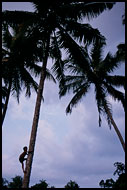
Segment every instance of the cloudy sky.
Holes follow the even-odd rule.
[[[116,134],[113,128],[110,130],[106,122],[105,118],[103,118],[102,127],[98,127],[98,114],[93,89],[89,93],[73,110],[71,115],[66,115],[65,112],[66,107],[72,97],[72,94],[70,94],[60,100],[58,96],[58,85],[48,81],[45,83],[44,96],[44,102],[41,107],[39,123],[36,143],[31,176],[30,186],[33,185],[43,179],[50,185],[48,186],[63,187],[71,180],[76,181],[80,187],[91,188],[99,187],[99,182],[103,179],[114,178],[113,173],[116,168],[112,165],[116,162],[124,162],[125,156],[122,147]],[[36,98],[34,91],[30,99],[26,98],[23,92],[20,98],[20,104],[18,104],[15,98],[11,96],[8,109],[4,123],[2,137],[2,173],[3,177],[10,181],[12,177],[19,175],[23,177],[23,173],[18,158],[22,151],[22,148],[29,145],[29,141]],[[107,38],[107,46],[104,53],[111,51],[113,54],[116,50],[116,46],[120,43],[125,41],[125,28],[122,24],[122,16],[125,10],[125,6],[124,2],[117,2],[110,11],[106,11],[97,18],[90,22],[94,28],[99,28],[100,32]],[[125,117],[123,109],[120,103],[113,101],[109,96],[113,109],[113,117],[124,139],[125,131]],[[30,3],[6,2],[2,4],[3,10],[24,10],[33,11],[32,7]],[[116,73],[124,74],[124,63],[122,66]]]

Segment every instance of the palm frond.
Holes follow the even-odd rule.
[[[11,47],[13,36],[11,34],[7,25],[5,25],[3,26],[2,35],[2,43],[3,47],[6,47],[4,48],[9,49]],[[4,50],[4,52],[5,52],[5,51]]]
[[[105,41],[105,37],[101,35],[101,34],[98,29],[91,28],[93,27],[89,24],[83,24],[70,20],[66,21],[65,20],[64,26],[66,29],[66,31],[70,33],[74,38],[75,39],[79,41],[80,43],[83,42],[84,42],[85,45],[86,43],[89,44],[96,41],[98,38],[98,41],[100,41],[104,43]]]
[[[117,58],[118,57],[114,56],[109,52],[106,56],[105,58],[101,63],[99,67],[100,73],[102,73],[102,75],[105,75],[107,72],[107,74],[113,72],[116,68],[120,68],[118,67],[122,64],[121,63]]]
[[[99,85],[95,85],[95,94],[97,105],[99,116],[99,121],[98,119],[99,125],[100,128],[101,126],[102,120],[101,117],[102,112],[103,114],[102,100],[103,95],[101,95],[103,90],[102,88],[102,90],[97,86]],[[100,98],[100,96],[101,96],[101,97]]]
[[[117,48],[118,49],[116,53],[116,58],[117,56],[118,61],[125,61],[125,45],[126,44],[122,43],[118,45]]]
[[[78,104],[79,102],[80,100],[81,102],[82,97],[86,95],[88,91],[90,86],[89,83],[86,83],[84,84],[77,89],[75,95],[74,96],[68,105],[66,109],[66,113],[71,113],[72,112],[72,108]]]
[[[2,99],[6,100],[5,99],[7,95],[7,92],[8,90],[6,86],[2,86]]]
[[[111,130],[111,126],[112,122],[111,123],[111,119],[110,115],[113,116],[112,115],[113,113],[112,112],[112,108],[111,103],[107,100],[105,98],[105,101],[103,101],[104,111],[105,112],[103,112],[106,117],[110,130]],[[111,114],[109,115],[109,112]]]
[[[109,86],[106,82],[105,85],[109,94],[111,95],[114,100],[122,101],[121,102],[122,104],[125,111],[125,98],[124,93],[123,93],[118,90],[114,88],[110,85]]]
[[[74,0],[76,1],[66,1],[66,4],[65,2],[64,6],[59,7],[59,9],[57,11],[58,15],[63,16],[64,14],[66,18],[71,19],[78,20],[78,19],[80,20],[84,18],[86,18],[91,19],[96,17],[100,15],[104,10],[111,9],[113,7],[114,3],[112,2],[107,3],[103,2],[85,2],[82,0],[81,1],[77,0],[78,1]],[[66,11],[66,15],[65,13]]]
[[[125,76],[115,75],[113,76],[109,75],[108,75],[104,78],[106,79],[106,83],[110,84],[116,87],[124,87],[125,90]]]
[[[54,37],[52,37],[52,40],[50,50],[50,54],[53,59],[55,59],[55,63],[53,65],[51,69],[53,72],[56,78],[59,82],[59,85],[63,85],[64,83],[64,65],[66,64],[66,60],[62,60],[62,54],[60,49],[59,44],[57,40],[56,34],[54,32]]]
[[[98,66],[102,64],[101,63],[103,59],[102,56],[103,58],[103,49],[105,44],[106,43],[98,40],[97,40],[93,43],[93,45],[90,52],[91,60],[91,65],[94,71],[98,70]]]
[[[67,64],[65,64],[65,70],[70,71],[68,72],[74,75],[76,75],[76,74],[81,76],[82,74],[84,77],[84,69],[80,67],[77,66],[79,65],[75,65],[73,61],[73,58],[72,60],[70,59],[69,58]]]
[[[49,70],[48,68],[46,71],[46,79],[51,80],[55,83],[56,83],[56,80],[55,79]]]
[[[15,76],[16,77],[12,78],[12,85],[11,89],[12,95],[16,97],[17,99],[18,104],[19,102],[19,97],[21,93],[22,89],[21,88],[21,82],[18,76],[18,72],[15,72]]]
[[[90,71],[89,66],[89,59],[88,54],[83,51],[82,49],[71,37],[62,27],[57,33],[58,34],[59,42],[58,40],[60,47],[65,49],[67,54],[69,54],[70,59],[71,57],[71,62],[74,61],[76,65],[80,65],[79,66],[84,68],[87,71],[85,72],[89,72]]]
[[[40,76],[42,70],[42,66],[37,65],[36,63],[31,60],[32,61],[26,62],[25,60],[24,66],[30,73],[31,75],[36,77],[39,76]],[[21,64],[23,64],[22,62]]]
[[[60,98],[66,94],[67,92],[70,93],[68,92],[73,91],[74,94],[79,88],[79,87],[83,85],[85,83],[87,83],[87,79],[86,81],[83,76],[65,76],[64,81],[65,81],[64,85],[60,85],[59,88],[59,96]]]
[[[54,35],[51,39],[50,51],[49,49],[50,52],[50,56],[51,58],[56,60],[61,59],[62,59],[62,55],[61,51],[59,47],[59,43],[58,45],[56,34],[54,32]]]
[[[57,61],[53,64],[52,68],[51,68],[56,78],[59,82],[59,85],[64,85],[64,67],[65,61],[60,59],[56,60]]]
[[[37,82],[35,81],[31,75],[26,69],[21,67],[19,72],[20,72],[19,76],[20,76],[21,87],[23,84],[24,88],[25,90],[26,88],[26,96],[30,97],[31,95],[31,89],[32,89],[36,90],[34,91],[37,92],[38,86]]]
[[[47,10],[55,9],[55,8],[60,6],[60,4],[61,4],[65,1],[61,0],[57,0],[53,1],[52,0],[48,0],[44,2],[37,0],[33,2],[32,2],[34,9],[35,7],[36,12],[37,12],[41,14],[43,15],[41,16],[45,15],[47,15],[45,14],[49,11]]]
[[[98,16],[105,10],[110,9],[108,10],[112,9],[112,8],[115,3],[113,2],[86,2],[83,7],[80,8],[82,9],[81,14],[85,17],[86,17],[90,20],[92,18],[94,18]],[[79,5],[82,6],[82,5],[83,4]]]
[[[106,119],[108,123],[110,130],[111,128],[111,120],[107,112],[106,113],[106,109],[107,107],[109,111],[110,109],[110,113],[112,113],[111,105],[106,99],[106,94],[105,90],[103,86],[97,83],[95,85],[95,95],[97,103],[97,106],[99,114],[99,127],[100,127],[102,122],[101,117],[102,113],[105,117],[106,115]]]

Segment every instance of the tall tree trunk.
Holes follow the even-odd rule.
[[[28,155],[26,165],[26,170],[25,168],[26,173],[24,173],[24,177],[22,185],[22,188],[29,188],[30,177],[32,166],[33,157],[34,153],[35,144],[36,140],[37,130],[39,118],[41,103],[42,97],[44,86],[44,84],[46,76],[46,70],[48,58],[49,46],[49,38],[47,41],[47,44],[45,52],[45,57],[43,61],[42,71],[41,74],[40,82],[39,84],[37,96],[35,109],[33,121],[31,135],[29,145],[29,151],[33,153],[28,153]]]
[[[3,109],[2,118],[2,126],[5,118],[5,117],[8,105],[10,95],[12,83],[12,78],[9,83],[9,87],[8,87],[6,99],[5,104]]]
[[[115,122],[109,109],[105,106],[105,108],[109,117],[110,117],[111,122],[117,134],[123,148],[123,149],[125,153],[125,143],[121,134]]]

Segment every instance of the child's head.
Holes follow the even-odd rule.
[[[27,147],[25,147],[27,146],[23,147],[24,152],[27,152]]]

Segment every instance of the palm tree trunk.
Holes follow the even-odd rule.
[[[5,117],[8,105],[10,95],[12,83],[12,78],[9,83],[9,85],[6,98],[5,104],[3,109],[2,118],[2,126],[5,118]]]
[[[125,153],[125,143],[121,134],[115,122],[109,109],[105,106],[105,108],[109,117],[114,128],[117,134],[123,148],[123,149]]]
[[[39,84],[37,96],[35,109],[33,121],[31,134],[29,146],[29,151],[33,153],[28,153],[28,155],[26,165],[26,170],[25,168],[26,173],[24,173],[24,177],[22,185],[22,188],[27,188],[29,187],[30,177],[32,166],[33,157],[34,153],[35,144],[36,140],[37,130],[39,118],[41,103],[42,97],[44,86],[44,84],[46,76],[46,70],[48,58],[49,46],[49,38],[48,40],[45,52],[45,57],[43,61],[43,65],[41,75],[40,82]]]

